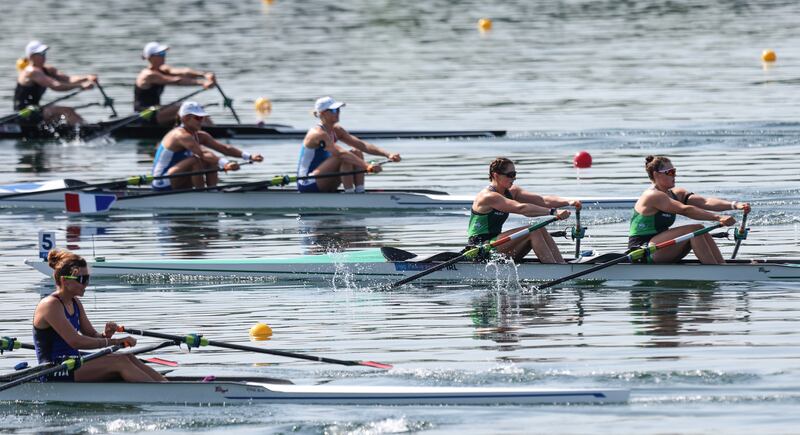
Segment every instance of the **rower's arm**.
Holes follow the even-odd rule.
[[[165,65],[161,67],[167,74],[183,76],[189,78],[204,78],[209,75],[213,75],[213,73],[207,72],[203,72],[195,70],[191,68],[185,67],[173,67]]]
[[[725,211],[730,210],[745,209],[749,210],[750,206],[747,202],[730,201],[718,198],[710,197],[712,198],[706,198],[696,194],[692,194],[688,200],[688,204],[707,210],[714,211]]]
[[[202,86],[207,82],[202,77],[198,78],[193,76],[188,76],[164,74],[154,71],[147,76],[144,80],[147,84],[166,85],[175,85],[190,86],[195,85]]]
[[[399,162],[402,159],[398,153],[391,153],[371,143],[367,142],[348,132],[343,128],[337,124],[335,131],[340,140],[354,148],[361,150],[363,152],[373,155],[383,156],[395,162]]]
[[[654,194],[649,197],[645,204],[646,207],[655,209],[662,212],[678,214],[697,220],[710,221],[722,221],[726,216],[715,214],[696,206],[685,204],[671,198],[662,192],[657,193],[659,194]]]
[[[31,80],[35,82],[40,85],[56,91],[66,91],[74,89],[81,87],[81,83],[72,83],[67,80],[61,81],[47,75],[42,72],[37,70],[31,74]]]
[[[63,307],[57,299],[51,297],[41,302],[39,307],[37,307],[37,311],[42,310],[41,315],[47,325],[53,328],[58,335],[71,347],[75,349],[91,349],[104,347],[107,343],[106,339],[93,336],[79,334],[65,317]],[[81,324],[83,325],[85,315],[81,307]]]
[[[489,207],[502,212],[518,214],[530,217],[541,216],[550,214],[550,208],[532,203],[522,202],[510,199],[495,192],[491,192],[484,195],[478,206],[485,207]]]
[[[263,161],[263,157],[259,154],[254,154],[248,153],[245,155],[246,151],[237,148],[229,144],[222,143],[214,138],[209,134],[201,131],[198,134],[202,144],[223,154],[229,156],[241,158],[247,160],[252,160],[258,162]]]
[[[328,145],[326,142],[328,136],[318,131],[313,130],[309,131],[304,139],[303,144],[307,149],[315,149],[320,147],[324,143],[326,143],[325,148],[331,155],[366,171],[369,171],[370,167],[369,163],[355,155],[345,150],[341,147],[335,144]]]

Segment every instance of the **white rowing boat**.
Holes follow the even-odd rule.
[[[511,405],[534,404],[600,404],[623,403],[628,401],[630,392],[624,389],[552,389],[548,388],[438,387],[367,386],[297,385],[287,381],[273,379],[233,378],[218,378],[212,381],[205,382],[183,378],[170,378],[171,382],[157,383],[136,383],[114,382],[92,383],[57,382],[30,382],[0,392],[0,401],[37,402],[97,403],[106,404],[188,404],[197,405],[260,404],[387,405]]]
[[[457,253],[442,253],[424,259],[411,253],[393,248],[372,249],[330,254],[272,258],[145,260],[113,261],[97,259],[89,264],[93,277],[124,277],[149,276],[154,278],[178,276],[210,276],[219,278],[238,277],[267,277],[272,279],[334,282],[341,280],[386,284],[418,273],[454,257]],[[674,264],[641,264],[619,263],[581,278],[587,280],[667,280],[690,281],[772,281],[800,279],[800,259],[758,259],[754,260],[736,260],[723,265],[705,265],[689,260]],[[582,259],[581,263],[561,264],[542,264],[532,259],[519,264],[501,263],[460,262],[420,278],[418,282],[490,282],[500,280],[516,280],[525,281],[552,280],[584,270],[610,259],[619,254],[607,254],[591,259]],[[53,274],[45,261],[30,259],[25,263],[48,276]]]
[[[426,190],[402,190],[384,189],[368,190],[366,194],[322,193],[300,193],[294,188],[263,188],[259,190],[227,190],[223,188],[219,191],[157,192],[144,188],[135,188],[122,190],[91,190],[82,192],[94,195],[113,195],[116,199],[111,210],[184,211],[282,211],[297,212],[363,210],[469,210],[474,196],[466,195],[450,195],[445,192]],[[74,180],[55,180],[49,181],[0,186],[0,208],[65,210],[65,188],[78,186],[82,183]],[[611,208],[631,208],[635,202],[634,198],[610,198],[586,198],[582,200],[586,207]],[[3,195],[14,195],[4,199]]]

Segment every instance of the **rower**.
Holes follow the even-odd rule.
[[[33,321],[33,336],[37,357],[40,364],[51,362],[60,363],[71,356],[78,356],[80,350],[102,348],[116,345],[135,346],[136,340],[132,337],[112,338],[118,326],[113,322],[106,323],[103,333],[97,332],[90,321],[79,298],[83,296],[88,285],[90,276],[86,261],[76,254],[63,250],[51,250],[47,258],[48,264],[53,269],[56,291],[40,301],[35,310]],[[57,373],[51,378],[81,382],[105,381],[121,379],[128,382],[150,382],[167,381],[163,376],[131,355],[111,354],[84,363],[77,370],[65,373]]]
[[[169,46],[155,42],[149,42],[143,49],[142,57],[148,62],[148,66],[142,70],[136,78],[134,92],[134,108],[135,112],[141,112],[151,107],[156,107],[160,106],[162,94],[166,85],[201,86],[207,89],[213,87],[217,81],[213,72],[203,72],[183,67],[172,67],[165,64],[165,59]],[[152,122],[162,125],[173,125],[179,108],[173,104],[159,108],[155,116],[151,117]],[[210,118],[205,118],[205,125],[211,125]]]
[[[381,172],[382,166],[364,161],[364,153],[386,157],[396,163],[402,159],[399,154],[386,151],[347,132],[339,123],[339,114],[345,103],[336,101],[330,95],[316,100],[314,114],[321,122],[317,125],[309,129],[304,139],[301,150],[297,174],[299,178],[329,173],[363,171],[370,173]],[[365,174],[363,173],[331,177],[309,178],[298,180],[297,187],[300,192],[336,192],[342,184],[346,193],[365,193],[364,182]],[[353,148],[347,150],[337,144],[339,140]]]
[[[703,228],[701,224],[692,224],[671,228],[678,214],[697,220],[708,221],[716,221],[728,226],[735,224],[734,216],[714,214],[709,211],[742,210],[749,213],[750,205],[745,202],[729,201],[716,198],[706,198],[675,186],[676,169],[668,157],[650,155],[645,158],[645,169],[653,185],[640,196],[635,204],[630,225],[628,248],[633,249],[670,240]],[[725,260],[710,234],[704,234],[680,243],[660,249],[645,260],[650,263],[672,263],[684,258],[691,249],[702,264],[724,264]]]
[[[97,81],[97,75],[66,75],[54,67],[46,63],[46,53],[49,47],[39,41],[35,40],[29,42],[25,49],[26,59],[22,61],[26,65],[18,74],[14,97],[14,110],[19,111],[29,106],[40,106],[42,96],[48,88],[56,91],[66,91],[79,88],[91,89]],[[47,122],[62,121],[71,126],[80,125],[85,123],[83,119],[73,108],[62,106],[48,106],[43,108],[42,113],[35,112],[33,122],[43,121]]]
[[[239,169],[239,165],[223,157],[219,157],[204,148],[205,146],[228,156],[238,157],[248,161],[262,162],[264,158],[259,154],[253,154],[216,140],[208,133],[201,130],[204,118],[208,116],[200,104],[192,101],[182,103],[178,112],[181,124],[168,132],[161,141],[156,152],[152,172],[152,176],[161,176],[189,172],[196,172],[216,168],[226,171]],[[160,190],[212,187],[218,184],[218,173],[214,171],[203,175],[197,175],[190,177],[179,177],[154,180],[152,184],[153,189]]]
[[[485,244],[527,228],[527,225],[503,232],[502,227],[510,214],[518,214],[529,217],[548,215],[552,215],[561,220],[568,218],[571,213],[567,210],[558,210],[559,207],[571,206],[580,211],[581,201],[552,196],[543,196],[525,190],[514,184],[517,174],[514,163],[506,158],[498,157],[490,164],[489,171],[490,185],[478,193],[472,205],[468,231],[468,244],[474,246]],[[551,235],[543,227],[523,237],[501,245],[497,248],[500,253],[507,255],[519,262],[532,250],[541,263],[566,263]]]

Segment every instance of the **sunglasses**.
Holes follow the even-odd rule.
[[[333,114],[338,114],[340,112],[340,108],[336,108],[334,109],[328,109],[327,111]]]
[[[163,57],[165,57],[167,55],[167,51],[162,51],[152,54],[152,56]]]
[[[76,281],[80,284],[85,285],[85,286],[89,284],[90,277],[91,276],[87,274],[85,275],[76,275],[78,276],[69,275],[63,276],[63,278]]]
[[[677,172],[676,168],[670,168],[668,169],[655,171],[657,172],[671,177],[675,177]]]
[[[500,172],[495,172],[497,173],[505,176],[512,179],[516,179],[517,175],[517,172],[515,171],[510,171],[506,173]]]

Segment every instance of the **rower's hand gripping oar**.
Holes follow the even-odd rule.
[[[218,82],[215,82],[215,86],[218,91],[223,98],[223,106],[229,109],[236,120],[237,124],[241,124],[240,119],[233,106],[233,100],[226,95],[223,91]]]
[[[18,118],[27,119],[37,112],[41,112],[43,109],[52,105],[70,98],[84,91],[86,89],[82,88],[61,97],[55,99],[41,106],[30,105],[20,110],[16,113],[0,118],[0,124],[2,124],[16,120]]]
[[[173,335],[152,331],[129,328],[124,326],[118,326],[118,332],[125,332],[131,334],[153,337],[176,341],[184,343],[190,348],[204,346],[211,346],[253,352],[306,360],[350,366],[354,366],[358,365],[388,370],[392,368],[392,365],[371,361],[364,361],[342,360],[296,353],[277,350],[272,350],[255,347],[223,342],[209,340],[199,334],[191,334],[184,336]]]
[[[553,217],[512,234],[483,245],[469,249],[460,255],[452,259],[436,265],[419,273],[392,283],[390,288],[395,288],[445,268],[462,260],[468,258],[473,258],[479,254],[482,250],[489,250],[513,240],[526,236],[530,233],[543,227],[557,220],[557,217]]]
[[[94,83],[94,84],[102,95],[104,99],[103,106],[105,107],[109,107],[112,112],[112,118],[117,118],[118,116],[113,104],[113,99],[108,96],[103,88],[98,81]]]
[[[640,248],[612,260],[569,275],[534,287],[535,290],[541,290],[582,276],[587,275],[625,261],[633,262],[641,258],[647,254],[652,254],[659,250],[710,232],[724,225],[719,223],[714,225],[697,230],[670,240]]]
[[[87,362],[112,353],[124,347],[123,343],[105,348],[99,351],[83,356],[68,358],[58,365],[41,370],[0,385],[0,392],[14,387],[40,378],[44,376],[64,370],[73,371],[81,367],[81,365]]]
[[[735,244],[731,259],[733,261],[736,257],[742,241],[746,239],[749,233],[749,228],[746,227],[747,218],[750,211],[749,207],[745,209],[740,227],[736,230],[734,230],[734,234]]]
[[[121,119],[104,129],[85,136],[81,139],[86,142],[89,142],[100,137],[106,136],[118,129],[131,124],[141,119],[147,120],[153,117],[159,109],[179,103],[200,93],[205,91],[205,88],[201,88],[174,101],[165,105],[159,106],[153,106],[133,115]]]

